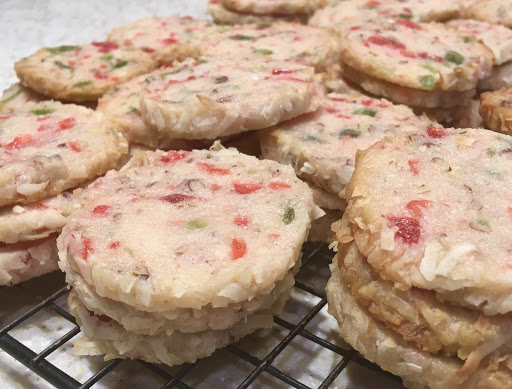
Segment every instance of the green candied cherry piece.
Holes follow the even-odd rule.
[[[21,94],[23,91],[24,90],[23,87],[19,87],[19,88],[15,93],[10,96],[9,96],[2,100],[0,100],[0,104],[4,104],[11,101]]]
[[[136,107],[130,106],[128,109],[129,112],[134,113],[140,115],[140,112]]]
[[[430,91],[434,89],[437,83],[437,82],[434,76],[430,75],[424,75],[419,77],[419,81],[421,88],[421,89],[428,90]]]
[[[492,148],[489,148],[486,150],[487,156],[492,157],[496,156],[496,150]]]
[[[110,55],[105,55],[100,57],[100,59],[105,61],[109,61],[113,59],[114,59],[113,55],[112,55],[108,54]]]
[[[345,136],[349,136],[353,138],[356,138],[360,136],[361,134],[362,133],[358,130],[354,129],[344,129],[339,132],[339,137]]]
[[[81,81],[76,83],[72,85],[75,88],[82,88],[84,87],[92,84],[92,81],[88,80],[89,81]]]
[[[127,65],[128,63],[128,61],[124,60],[125,61],[120,61],[113,65],[112,68],[114,69],[118,69],[123,67]]]
[[[288,205],[285,209],[285,211],[282,217],[283,222],[287,225],[291,224],[295,218],[295,211],[293,207],[289,206]]]
[[[365,107],[363,108],[359,108],[352,111],[352,114],[360,115],[364,115],[372,117],[375,117],[378,111],[372,108]]]
[[[188,221],[187,224],[186,222],[187,229],[192,230],[201,229],[207,226],[207,224],[202,218],[199,218]]]
[[[64,45],[60,46],[51,48],[47,48],[47,51],[54,55],[63,53],[71,51],[75,51],[74,50],[79,48],[78,46]]]
[[[304,137],[303,135],[303,140],[307,141],[321,144],[325,144],[326,142],[326,141],[318,137],[311,135],[305,135]]]
[[[236,35],[232,35],[234,36],[229,37],[229,39],[239,41],[252,40],[256,39],[255,37],[246,35],[238,34]]]
[[[48,108],[44,108],[42,109],[36,109],[29,111],[33,114],[37,116],[42,116],[50,114],[56,111],[55,110],[55,109]]]
[[[470,223],[470,226],[474,229],[485,232],[489,232],[491,231],[491,227],[489,221],[485,219],[476,219]]]
[[[253,53],[259,55],[272,55],[273,53],[273,51],[268,49],[257,49],[253,50]]]
[[[401,19],[406,20],[410,20],[414,17],[413,16],[412,14],[400,14],[397,16]]]
[[[74,70],[74,67],[69,65],[67,65],[60,61],[54,61],[54,64],[58,66],[59,67],[70,70]]]
[[[464,61],[465,60],[464,56],[457,52],[452,50],[449,50],[444,56],[444,60],[448,62],[453,63],[457,65],[461,65]]]

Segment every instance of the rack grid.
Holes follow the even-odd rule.
[[[323,389],[331,387],[338,376],[352,363],[369,369],[392,383],[394,388],[402,388],[400,379],[382,370],[377,366],[367,361],[348,345],[343,347],[330,340],[325,339],[306,328],[326,305],[325,285],[328,274],[327,267],[333,255],[326,245],[320,244],[306,243],[303,248],[302,267],[296,277],[295,290],[313,297],[314,302],[296,323],[286,319],[284,315],[274,316],[274,328],[285,332],[285,336],[268,350],[257,352],[248,352],[237,343],[227,346],[224,350],[250,366],[249,373],[238,382],[226,382],[226,387],[249,388],[260,376],[269,375],[273,377],[273,384],[278,387],[306,389],[312,388],[273,364],[292,341],[309,341],[322,348],[337,354],[340,359],[317,387]],[[22,284],[10,288],[31,298],[35,305],[8,323],[0,323],[0,348],[52,385],[60,389],[86,389],[91,387],[126,361],[117,359],[108,362],[82,383],[78,381],[69,374],[47,360],[49,356],[80,333],[73,316],[57,300],[65,298],[69,292],[64,282],[59,289],[48,294],[35,293]],[[49,309],[75,326],[40,352],[36,352],[8,333],[44,309]],[[195,363],[182,365],[171,373],[160,365],[139,361],[135,361],[146,370],[159,376],[166,382],[161,388],[193,388],[185,381],[193,375],[200,361]],[[317,270],[311,270],[311,264],[323,270],[324,277],[317,275]],[[220,369],[223,367],[210,364],[210,369]]]

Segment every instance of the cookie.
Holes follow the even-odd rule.
[[[148,78],[144,83],[140,100],[142,117],[148,125],[157,129],[162,137],[190,139],[210,139],[268,127],[315,109],[311,102],[319,90],[315,87],[313,69],[290,61],[286,62],[263,59],[257,62],[224,60],[203,61],[199,62],[190,59],[180,64],[175,65],[172,71],[156,78]]]
[[[126,141],[101,114],[84,107],[50,101],[38,103],[27,103],[21,108],[3,112],[0,116],[0,206],[16,203],[29,204],[60,193],[81,183],[104,173],[115,166],[122,155],[128,153],[128,145]]]
[[[344,33],[341,40],[343,62],[357,71],[392,84],[421,91],[449,91],[464,92],[475,88],[478,80],[490,75],[493,62],[493,53],[477,40],[444,25],[432,23],[417,23],[407,20],[397,20],[384,26],[366,25],[356,25]]]
[[[481,129],[447,129],[431,126],[423,130],[384,139],[358,155],[355,172],[346,190],[348,205],[344,215],[352,225],[352,233],[359,249],[382,278],[395,282],[396,286],[403,289],[414,287],[438,291],[439,298],[480,309],[488,316],[512,311],[509,297],[511,274],[508,254],[512,222],[509,218],[508,189],[510,182],[509,172],[512,167],[508,154],[512,141],[512,137]],[[346,231],[338,229],[337,240],[344,242]],[[489,201],[489,193],[494,201]]]
[[[44,96],[28,88],[23,87],[20,83],[15,83],[5,90],[0,97],[0,112],[4,110],[22,106],[28,102],[33,102],[37,103],[49,99]]]
[[[495,350],[507,344],[512,337],[509,315],[484,316],[481,312],[440,302],[433,291],[416,288],[402,290],[395,288],[392,282],[384,280],[375,272],[352,242],[342,246],[338,254],[339,275],[343,283],[349,287],[352,295],[359,304],[370,311],[373,317],[392,329],[406,341],[432,354],[443,354],[459,358],[464,364],[458,374],[467,376],[476,370],[483,359]]]
[[[188,16],[182,17],[173,16],[163,17],[158,17],[154,16],[140,19],[117,28],[113,29],[109,34],[107,39],[119,45],[141,49],[150,55],[161,64],[164,63],[171,63],[176,60],[183,60],[189,57],[195,57],[199,54],[200,44],[204,36],[204,30],[211,22],[207,20],[199,20]]]
[[[503,88],[496,91],[481,93],[481,104],[480,111],[489,129],[506,134],[512,134],[512,88]]]
[[[56,242],[56,236],[54,235],[44,239],[38,240],[31,242],[22,242],[14,244],[6,245],[0,248],[0,286],[9,285],[14,285],[27,280],[31,279],[58,269],[58,260]]]
[[[466,16],[472,19],[483,21],[493,24],[501,24],[508,27],[512,27],[512,3],[506,0],[479,0],[473,2],[466,10]]]
[[[329,94],[319,110],[280,124],[266,131],[260,137],[262,156],[294,167],[298,175],[328,192],[344,197],[343,190],[350,179],[354,168],[356,152],[367,148],[377,141],[387,136],[394,136],[401,132],[424,128],[432,123],[425,118],[416,117],[410,108],[393,104],[383,99],[375,99],[359,94],[351,95]]]
[[[435,90],[429,91],[400,86],[371,76],[344,64],[342,67],[342,72],[344,77],[353,83],[357,84],[364,90],[376,96],[382,96],[398,104],[405,104],[417,107],[428,108],[451,108],[460,105],[468,104],[476,93],[476,89],[472,89],[465,91],[445,91]]]
[[[327,0],[222,0],[222,5],[229,10],[236,12],[243,13],[261,15],[286,15],[309,14],[327,4]]]
[[[481,365],[470,376],[458,374],[462,366],[462,362],[457,358],[431,354],[403,340],[401,336],[375,319],[368,310],[359,305],[351,294],[349,288],[341,281],[336,256],[331,267],[332,275],[328,282],[327,289],[328,311],[338,322],[343,338],[365,358],[377,364],[383,369],[401,377],[406,387],[416,388],[425,386],[434,389],[456,388],[467,389],[487,388],[492,389],[504,388],[510,385],[510,378],[512,371],[509,367],[511,362],[511,357],[507,346],[494,352],[482,361]]]
[[[28,87],[40,93],[53,98],[75,102],[95,101],[105,93],[111,87],[129,80],[141,74],[147,73],[156,68],[157,64],[150,55],[138,49],[122,47],[113,42],[107,41],[74,46],[68,45],[49,48],[42,48],[35,53],[15,63],[15,70],[23,86]]]
[[[244,58],[257,62],[271,58],[280,61],[293,61],[303,65],[314,67],[317,73],[330,72],[332,67],[338,66],[341,48],[338,35],[332,30],[293,23],[279,22],[269,26],[253,25],[245,25],[228,28],[224,26],[212,27],[202,52],[205,57],[223,59],[230,58],[237,61]]]
[[[377,1],[358,0],[334,2],[332,5],[316,11],[310,19],[308,24],[337,29],[341,31],[348,29],[354,25],[360,25],[380,23],[385,23],[393,19],[418,22],[428,22],[443,21],[454,17],[459,11],[459,7],[458,2],[435,0],[407,0],[403,1],[395,0],[381,0]]]
[[[310,221],[318,216],[309,187],[296,178],[292,168],[240,154],[233,149],[138,153],[120,172],[111,171],[88,187],[82,196],[81,207],[72,213],[59,238],[59,254],[62,262],[67,262],[98,295],[122,302],[142,311],[170,311],[180,308],[200,309],[205,306],[222,307],[252,299],[258,295],[267,294],[274,288],[276,282],[283,279],[295,265],[308,232]],[[162,272],[162,265],[168,270]]]
[[[73,289],[68,298],[68,304],[70,311],[75,317],[85,336],[74,343],[74,351],[79,355],[105,355],[105,359],[126,358],[139,359],[149,362],[164,363],[170,366],[178,365],[188,362],[193,363],[199,358],[211,355],[215,350],[223,347],[260,328],[271,328],[273,320],[271,310],[256,313],[241,321],[231,328],[224,330],[208,330],[197,333],[182,333],[177,331],[169,334],[163,333],[152,335],[139,335],[128,332],[116,322],[107,316],[103,315],[98,315],[84,307]]]
[[[472,99],[466,105],[459,105],[449,108],[434,108],[430,109],[426,108],[419,108],[415,109],[415,113],[419,115],[424,114],[430,119],[435,122],[440,123],[447,127],[464,128],[479,128],[484,126],[484,122],[482,117],[480,114],[480,100],[476,99]]]
[[[259,15],[235,12],[229,10],[222,5],[222,0],[209,0],[207,9],[209,14],[213,19],[216,24],[238,25],[241,24],[269,24],[280,21],[301,22],[305,21],[306,17],[299,15],[290,15],[286,16],[280,15],[277,16],[273,15]]]
[[[479,80],[477,87],[480,90],[486,91],[491,90],[496,90],[502,88],[512,87],[512,60],[502,65],[494,67],[490,76],[486,78]]]

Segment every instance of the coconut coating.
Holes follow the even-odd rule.
[[[506,134],[512,134],[512,88],[503,88],[496,91],[482,93],[481,98],[481,104],[480,111],[489,129]]]

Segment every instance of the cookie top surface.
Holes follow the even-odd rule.
[[[495,131],[510,134],[512,133],[512,88],[502,88],[498,90],[482,93],[480,97],[481,99],[481,104],[480,111],[488,127]]]
[[[383,23],[393,19],[408,20],[418,22],[423,22],[442,21],[453,17],[459,10],[458,3],[453,1],[431,0],[381,0],[377,1],[359,0],[353,0],[349,1],[342,1],[326,7],[315,12],[308,24],[326,27],[333,27],[339,30],[344,30],[349,28],[354,25],[359,25],[369,23]]]
[[[424,128],[431,123],[424,118],[415,116],[411,109],[402,105],[395,105],[385,99],[375,99],[360,95],[329,94],[319,110],[279,124],[264,134],[261,138],[263,156],[284,163],[290,163],[298,169],[297,173],[332,193],[339,193],[349,181],[354,170],[356,151],[365,149],[386,136],[393,136],[403,131]]]
[[[420,90],[464,91],[474,88],[479,78],[487,77],[492,70],[493,53],[476,39],[444,25],[417,23],[407,20],[397,20],[380,27],[373,25],[355,25],[344,33],[341,41],[343,61],[357,70],[378,78],[398,85]]]
[[[222,5],[222,0],[209,0],[207,9],[209,14],[213,19],[216,24],[227,24],[232,25],[247,24],[251,24],[255,23],[260,24],[270,24],[279,21],[299,21],[307,17],[307,15],[260,15],[236,12],[229,10]]]
[[[512,27],[512,3],[506,0],[479,0],[473,2],[466,10],[467,16],[474,19],[483,21],[494,24],[502,24],[508,27]]]
[[[113,29],[108,36],[108,39],[121,45],[135,47],[143,50],[161,63],[171,63],[175,60],[182,60],[189,56],[197,55],[198,46],[203,38],[205,27],[211,23],[210,21],[196,19],[187,16],[183,17],[170,16],[168,17],[151,17],[140,19],[117,28]]]
[[[268,26],[256,25],[242,25],[230,27],[220,26],[212,27],[202,52],[205,57],[220,58],[231,58],[235,59],[244,58],[257,61],[270,58],[277,60],[293,61],[303,65],[315,67],[316,72],[325,72],[332,66],[339,63],[340,49],[339,37],[333,32],[327,29],[293,23],[279,22]]]
[[[146,73],[154,69],[157,65],[150,55],[138,49],[123,47],[114,42],[106,41],[80,45],[66,45],[49,48],[42,48],[32,55],[15,63],[15,70],[23,85],[27,86],[40,93],[55,98],[77,102],[96,100],[111,87],[124,82],[138,75]]]
[[[51,102],[28,103],[21,107],[0,113],[0,179],[2,183],[0,194],[0,204],[4,205],[16,202],[29,203],[56,194],[98,175],[115,166],[120,157],[128,151],[127,141],[118,134],[112,125],[102,114],[80,106],[49,101]]]
[[[239,153],[231,148],[217,151],[197,150],[190,152],[180,151],[139,153],[130,161],[129,166],[120,172],[110,171],[105,177],[98,180],[84,192],[80,209],[72,213],[59,241],[61,260],[68,262],[99,295],[127,303],[140,310],[161,311],[182,308],[200,308],[209,304],[214,307],[247,300],[271,290],[276,282],[284,277],[295,264],[307,235],[310,222],[317,210],[309,187],[297,178],[291,168],[269,161],[262,161]]]
[[[0,97],[0,111],[13,108],[22,106],[28,102],[38,102],[43,101],[48,99],[46,97],[28,88],[23,87],[20,83],[15,83],[5,90]]]
[[[284,15],[307,14],[311,13],[315,10],[325,5],[328,2],[325,0],[222,0],[222,5],[228,9],[236,12],[253,14],[272,15]]]
[[[212,139],[245,131],[264,128],[311,110],[311,102],[317,91],[312,68],[290,62],[276,61],[267,59],[256,62],[250,61],[215,60],[207,62],[188,60],[175,66],[157,77],[148,77],[144,83],[141,96],[141,112],[146,123],[173,138],[198,139]]]
[[[447,23],[447,25],[454,27],[464,33],[475,37],[493,51],[495,64],[499,65],[512,60],[512,29],[506,27],[502,25],[491,24],[484,22],[472,20],[454,20]]]
[[[488,303],[502,306],[493,313],[510,311],[509,294],[512,284],[512,261],[509,236],[512,229],[512,213],[507,194],[512,183],[510,154],[512,137],[481,129],[445,129],[432,126],[416,133],[400,135],[392,139],[386,138],[362,153],[358,159],[353,177],[346,190],[349,205],[346,214],[350,221],[357,246],[380,275],[399,284],[437,290],[444,295],[456,291],[464,292],[466,304],[477,306],[481,309]],[[342,229],[337,236],[343,237]]]

